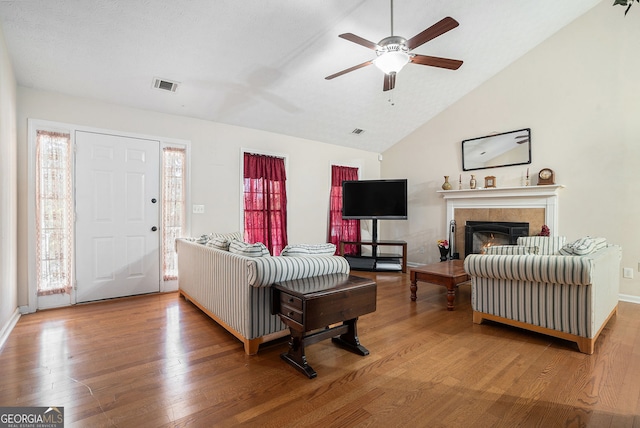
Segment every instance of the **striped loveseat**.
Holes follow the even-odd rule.
[[[580,351],[587,354],[593,354],[596,339],[608,321],[617,311],[620,274],[621,248],[600,240],[597,248],[592,244],[587,248],[581,243],[593,240],[580,240],[567,245],[564,237],[520,237],[517,246],[509,246],[484,255],[468,255],[463,266],[472,279],[472,294],[473,322],[479,324],[486,320],[495,321],[576,342]]]
[[[316,257],[291,256],[263,257],[249,257],[198,243],[188,239],[177,239],[176,244],[178,256],[178,275],[179,293],[244,343],[244,349],[247,354],[256,354],[260,344],[276,338],[288,335],[289,331],[276,315],[271,314],[271,294],[270,285],[275,282],[316,276],[334,273],[349,273],[349,265],[343,257],[334,256]]]

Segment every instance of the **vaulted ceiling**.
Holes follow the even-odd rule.
[[[408,63],[398,75],[395,90],[383,92],[383,73],[372,65],[328,81],[324,77],[374,58],[376,52],[337,36],[349,32],[376,43],[390,34],[390,0],[170,0],[4,0],[0,2],[0,21],[19,85],[133,107],[257,129],[376,152],[384,151],[595,5],[601,0],[472,1],[464,0],[401,0],[394,2],[394,34],[410,38],[447,16],[455,18],[461,25],[415,49],[414,53],[463,60],[463,65],[456,71]],[[154,89],[152,84],[155,77],[179,83],[176,93]],[[356,127],[365,131],[354,135]]]

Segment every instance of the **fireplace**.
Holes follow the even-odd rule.
[[[515,245],[519,236],[529,236],[529,223],[517,222],[481,221],[467,221],[465,227],[465,257],[470,254],[476,254],[483,253],[485,248],[492,245]]]
[[[529,222],[530,234],[538,233],[543,225],[547,225],[551,232],[551,236],[557,236],[559,229],[558,215],[559,209],[559,194],[564,185],[546,185],[542,186],[511,187],[482,189],[442,190],[437,191],[446,202],[446,218],[445,227],[449,227],[454,219],[457,226],[455,230],[455,251],[463,256],[466,248],[465,231],[464,225],[469,221]]]

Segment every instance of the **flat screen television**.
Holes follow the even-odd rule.
[[[407,219],[407,179],[391,179],[387,180],[370,180],[344,181],[342,187],[342,217],[345,219]]]

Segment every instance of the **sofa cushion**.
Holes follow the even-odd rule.
[[[542,236],[529,236],[527,237],[518,237],[517,241],[517,245],[530,247],[534,246],[538,247],[538,254],[543,255],[547,255],[558,254],[560,249],[566,244],[566,237],[558,236],[554,237]]]
[[[495,246],[490,246],[486,248],[486,254],[495,255],[521,255],[538,254],[538,246],[506,245],[499,245]]]
[[[606,247],[606,239],[604,238],[595,237],[595,238],[587,236],[588,237],[581,238],[565,245],[558,252],[563,255],[576,255],[581,256],[590,254],[595,252],[605,247]]]
[[[336,245],[329,243],[324,243],[320,244],[301,244],[287,245],[281,252],[280,256],[297,256],[301,257],[324,256],[334,256],[336,249]]]
[[[260,257],[269,256],[270,254],[268,250],[264,244],[260,242],[252,244],[246,243],[242,241],[236,240],[230,240],[229,250],[230,252],[247,257]]]

